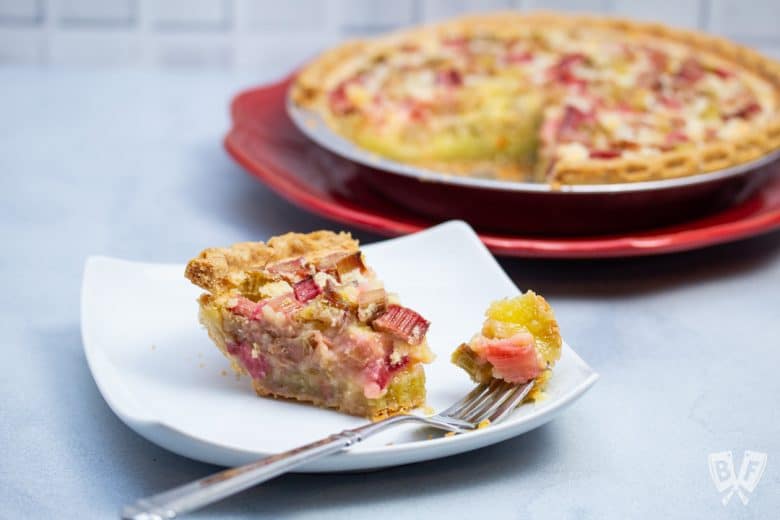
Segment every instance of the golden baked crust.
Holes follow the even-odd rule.
[[[629,158],[608,158],[563,159],[556,162],[546,176],[549,182],[564,184],[592,184],[646,181],[686,176],[725,168],[753,160],[780,148],[780,64],[748,48],[717,37],[691,30],[675,29],[659,24],[604,17],[564,15],[544,12],[531,13],[504,12],[484,15],[473,15],[399,32],[379,39],[349,42],[327,52],[304,68],[291,88],[291,97],[298,104],[318,112],[335,129],[332,116],[326,105],[327,93],[344,73],[368,56],[378,55],[401,40],[423,41],[449,34],[471,34],[476,32],[509,35],[521,28],[530,26],[553,27],[587,27],[618,31],[627,37],[637,39],[654,38],[677,43],[738,67],[749,83],[758,88],[757,94],[765,106],[772,107],[771,117],[727,137],[708,142],[703,142],[684,150],[674,150],[646,156]]]
[[[421,392],[408,401],[402,403],[392,399],[383,407],[371,409],[368,413],[367,417],[373,421],[378,421],[393,416],[410,412],[415,409],[425,405],[425,392]],[[258,380],[253,380],[252,385],[256,394],[261,397],[268,397],[285,399],[313,404],[325,408],[329,408],[321,403],[313,403],[307,399],[301,399],[300,397],[288,392],[270,390],[264,386],[262,382]],[[422,366],[418,365],[415,369],[416,375],[424,381],[425,377]],[[354,411],[342,409],[341,407],[340,411],[347,413],[354,413]]]
[[[185,271],[185,277],[198,286],[214,294],[222,293],[241,286],[250,271],[261,270],[268,264],[288,258],[302,256],[308,259],[314,258],[324,251],[329,253],[341,251],[351,252],[358,250],[358,242],[352,238],[350,233],[320,230],[306,234],[290,233],[271,238],[267,243],[259,242],[250,242],[238,243],[228,248],[209,248],[204,250],[187,264]]]

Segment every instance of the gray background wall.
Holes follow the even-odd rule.
[[[289,60],[291,68],[322,48],[345,37],[377,33],[401,26],[442,18],[464,12],[495,9],[548,9],[616,14],[642,19],[657,20],[678,26],[696,28],[729,37],[780,58],[780,0],[446,0],[46,0],[0,0],[0,63],[14,63],[84,65],[131,65],[188,67],[251,68]]]

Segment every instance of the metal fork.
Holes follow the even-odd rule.
[[[345,430],[317,441],[240,467],[229,469],[155,495],[140,499],[133,504],[124,507],[121,513],[124,520],[164,520],[174,518],[181,513],[189,512],[215,502],[282,474],[311,461],[349,448],[367,438],[396,424],[407,422],[416,422],[450,432],[463,433],[473,430],[486,420],[494,424],[506,418],[514,408],[520,404],[533,387],[533,382],[520,386],[495,380],[491,383],[479,385],[463,398],[442,412],[428,417],[407,414],[395,416],[356,428]]]

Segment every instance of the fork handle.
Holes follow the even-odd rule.
[[[396,424],[411,420],[417,420],[417,416],[399,415],[353,429],[349,429],[306,445],[253,462],[246,465],[221,471],[215,474],[146,498],[140,499],[133,504],[124,507],[121,513],[123,520],[163,520],[172,519],[181,513],[192,511],[215,502],[282,474],[309,462],[346,449],[376,433]]]

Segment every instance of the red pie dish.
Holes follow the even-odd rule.
[[[375,169],[348,160],[313,143],[292,123],[284,106],[292,75],[279,82],[242,92],[231,104],[232,126],[225,140],[226,149],[247,171],[294,204],[326,217],[385,235],[399,235],[417,231],[447,219],[464,219],[476,227],[483,242],[497,255],[524,257],[588,258],[634,256],[682,251],[740,239],[780,228],[780,177],[776,176],[780,163],[774,155],[753,162],[750,168],[704,174],[682,179],[622,185],[577,186],[572,190],[556,191],[541,186],[536,190],[495,188],[421,179]]]

